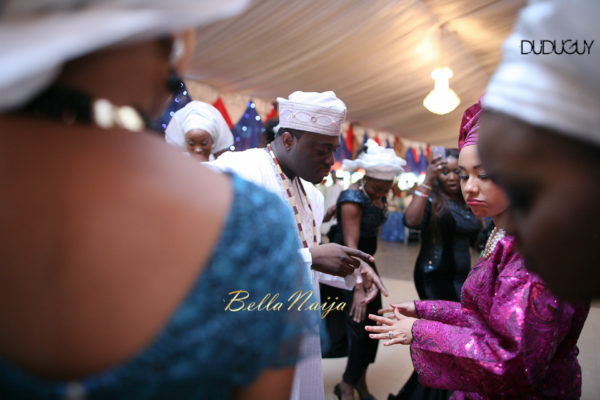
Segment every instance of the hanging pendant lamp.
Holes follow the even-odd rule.
[[[449,87],[449,79],[453,76],[453,72],[448,66],[442,66],[434,69],[431,75],[434,81],[434,89],[430,91],[423,101],[424,107],[431,112],[440,115],[446,114],[454,110],[460,103],[460,99],[456,93]],[[440,64],[444,65],[443,48],[443,39],[445,26],[443,24],[440,28]]]
[[[449,79],[454,75],[451,69],[447,67],[443,67],[441,68],[435,68],[431,75],[434,80],[434,89],[424,98],[423,103],[426,109],[433,113],[441,115],[446,114],[454,110],[460,104],[460,100],[456,93],[449,87]]]

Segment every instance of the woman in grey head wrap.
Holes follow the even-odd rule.
[[[593,0],[576,0],[570,1],[542,0],[532,2],[520,13],[513,32],[504,45],[502,60],[486,91],[479,143],[482,162],[490,174],[509,194],[512,210],[509,228],[519,239],[528,267],[540,275],[557,294],[567,298],[600,298],[600,269],[596,268],[598,257],[597,248],[600,241],[600,98],[600,26],[597,20],[600,13],[600,2]]]
[[[262,298],[272,292],[286,299],[295,291],[307,292],[313,287],[297,251],[298,239],[290,210],[277,196],[234,175],[221,174],[184,156],[147,131],[147,122],[159,116],[170,94],[167,83],[173,70],[183,71],[193,48],[194,27],[237,14],[247,6],[246,0],[7,0],[0,3],[0,248],[1,259],[0,275],[0,399],[274,399],[288,400],[303,330],[318,326],[318,313],[289,311],[252,313],[241,310],[230,294],[237,289]],[[277,238],[277,249],[263,239],[269,234]]]
[[[192,101],[174,114],[165,131],[165,138],[167,142],[183,149],[188,153],[203,161],[213,160],[226,151],[233,145],[233,136],[226,122],[220,112],[210,104],[198,101]]]

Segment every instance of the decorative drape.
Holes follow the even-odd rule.
[[[175,113],[177,111],[182,108],[188,103],[192,100],[184,82],[179,82],[179,90],[173,95],[168,104],[164,110],[161,116],[159,121],[160,129],[164,132],[168,124]]]
[[[353,154],[354,152],[354,141],[355,139],[354,135],[353,124],[349,124],[349,125],[348,129],[346,133],[345,140],[344,139],[347,148],[350,153]]]
[[[348,148],[345,140],[341,140],[340,146],[338,148],[334,154],[334,158],[336,162],[336,163],[340,163],[345,159],[351,159],[353,158],[353,154]]]
[[[525,0],[338,0],[334,1],[312,0],[255,0],[245,12],[232,19],[211,24],[198,30],[196,46],[191,69],[185,79],[199,81],[212,86],[222,93],[243,93],[247,98],[262,99],[269,102],[279,96],[286,97],[295,90],[312,91],[333,90],[348,107],[348,121],[356,121],[359,126],[390,133],[410,140],[455,148],[462,113],[467,106],[476,102],[482,94],[501,54],[501,44],[510,32],[517,12],[525,4]],[[463,101],[456,110],[444,116],[434,115],[423,107],[422,100],[433,87],[430,72],[442,62],[454,70],[454,76],[449,83]],[[443,61],[439,40],[441,24],[446,26],[443,47]]]
[[[257,147],[262,143],[262,131],[264,127],[261,118],[258,114],[254,102],[250,100],[243,116],[233,128],[235,151],[241,151]]]
[[[219,96],[216,101],[212,104],[221,114],[229,127],[231,129],[233,128],[233,124],[230,116],[221,97]]]

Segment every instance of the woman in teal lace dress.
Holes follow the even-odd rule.
[[[263,370],[290,367],[296,362],[298,339],[317,323],[318,316],[309,311],[287,311],[290,304],[286,300],[298,290],[305,292],[310,291],[311,285],[297,253],[297,238],[291,218],[281,218],[289,212],[284,204],[274,195],[236,176],[230,178],[233,199],[217,243],[205,266],[198,266],[202,273],[191,282],[191,287],[161,328],[153,336],[148,344],[120,363],[77,379],[47,379],[20,368],[5,358],[0,358],[0,398],[23,399],[60,399],[75,390],[86,394],[86,398],[113,399],[197,398],[224,399],[231,397],[234,389],[251,384]],[[246,311],[252,300],[257,303],[268,295],[278,295],[283,307],[278,312],[275,301],[270,311],[265,307],[260,311]],[[261,239],[270,234],[279,238],[277,247]]]
[[[28,32],[18,43],[3,42],[0,64],[18,63],[1,81],[0,123],[2,127],[0,183],[4,190],[0,200],[0,250],[3,266],[0,270],[0,393],[2,399],[288,399],[301,337],[317,327],[318,312],[288,310],[287,298],[298,290],[306,292],[312,287],[297,251],[299,244],[289,208],[274,195],[235,176],[215,173],[165,144],[158,135],[146,132],[144,122],[158,116],[169,94],[166,83],[171,69],[177,69],[191,45],[191,35],[163,36],[164,32],[230,15],[242,8],[241,1],[168,2],[134,1],[122,2],[4,2],[0,21],[3,31]],[[276,299],[260,306],[261,298]],[[48,50],[40,54],[36,42]]]

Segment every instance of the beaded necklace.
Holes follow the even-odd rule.
[[[116,106],[106,99],[94,98],[89,94],[78,89],[54,85],[45,90],[18,111],[25,114],[52,118],[61,120],[67,125],[72,125],[76,123],[93,124],[103,129],[111,129],[118,128],[136,132],[149,129],[161,132],[157,122],[153,120],[143,111],[130,106]]]
[[[298,209],[295,202],[291,191],[287,182],[287,179],[285,175],[282,170],[278,160],[273,152],[270,143],[267,146],[268,151],[275,164],[285,188],[291,205],[294,211],[298,228],[303,244],[305,248],[309,248],[309,246],[302,229],[301,221]],[[304,197],[312,216],[313,234],[314,247],[318,246],[317,241],[317,233],[316,224],[313,211],[308,198],[299,177],[297,181],[300,189]]]
[[[491,254],[494,250],[497,244],[506,234],[505,230],[501,228],[495,227],[490,235],[490,236],[482,253],[482,258],[487,259]]]

